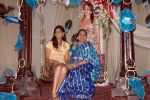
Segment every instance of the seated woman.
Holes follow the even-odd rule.
[[[58,100],[57,99],[57,94],[56,94],[66,75],[68,71],[68,69],[65,64],[65,58],[68,53],[69,48],[70,48],[68,43],[66,41],[66,37],[64,32],[65,32],[64,28],[61,26],[59,25],[55,27],[52,39],[47,43],[46,48],[46,65],[43,69],[43,80],[46,81],[51,81],[53,82],[52,93],[52,99]]]
[[[100,65],[98,56],[97,55],[96,51],[92,45],[91,43],[86,41],[87,37],[87,33],[86,30],[82,29],[80,29],[77,35],[78,44],[72,48],[70,50],[69,55],[71,56],[70,58],[70,62],[68,65],[69,71],[67,76],[60,87],[57,94],[59,98],[59,100],[67,100],[71,98],[80,99],[91,99],[94,93],[94,82],[92,81],[91,74],[92,70],[97,69],[99,66]]]

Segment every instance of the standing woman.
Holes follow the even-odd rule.
[[[80,22],[81,29],[85,29],[87,32],[87,41],[90,41],[95,48],[98,54],[100,54],[100,29],[98,20],[94,17],[94,10],[93,5],[89,2],[85,2],[83,6],[83,13],[84,13],[83,17]]]
[[[44,69],[43,70],[43,76],[45,80],[53,81],[52,94],[52,98],[56,100],[58,100],[57,98],[57,94],[56,94],[66,75],[68,70],[67,69],[66,65],[65,65],[67,57],[66,55],[67,55],[69,49],[69,45],[66,41],[66,37],[64,28],[61,26],[59,25],[55,27],[52,39],[47,43],[46,48],[46,65]]]
[[[98,55],[100,55],[100,29],[98,20],[94,17],[94,10],[93,5],[89,2],[85,2],[83,6],[83,13],[84,13],[83,17],[80,22],[81,29],[85,29],[87,32],[87,41],[91,42],[94,47],[95,48]],[[91,74],[92,80],[94,81],[98,79],[99,79],[100,68],[93,70]]]

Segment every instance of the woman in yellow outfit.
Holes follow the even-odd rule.
[[[59,25],[55,27],[52,39],[46,44],[46,65],[43,70],[43,76],[45,81],[50,80],[48,81],[53,81],[52,94],[52,98],[56,100],[57,100],[57,96],[56,94],[60,86],[66,75],[68,70],[65,64],[66,62],[67,57],[67,53],[69,49],[69,45],[66,41],[66,37],[64,28],[61,26]]]

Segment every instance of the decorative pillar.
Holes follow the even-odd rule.
[[[24,0],[23,1],[23,2],[21,9],[21,14],[20,18],[21,18],[20,26],[20,30],[23,40],[23,45],[22,49],[19,53],[19,66],[20,64],[19,72],[17,74],[17,80],[15,84],[16,84],[16,87],[17,85],[19,89],[16,91],[15,92],[21,95],[29,96],[33,95],[36,96],[40,96],[40,91],[36,83],[35,84],[35,79],[33,75],[32,68],[31,70],[32,66],[32,8],[31,8],[26,4],[25,0]],[[21,2],[22,0],[20,0]]]
[[[134,45],[133,35],[133,32],[132,31],[127,33],[126,32],[122,32],[121,37],[121,65],[120,63],[121,67],[120,77],[125,77],[126,70],[125,67],[126,65],[133,66],[133,65],[135,61]],[[132,7],[132,0],[123,0],[123,2],[121,4],[121,11],[126,8],[131,9]],[[132,68],[131,70],[133,70]]]
[[[133,94],[130,90],[129,86],[129,82],[128,82],[130,77],[132,76],[136,76],[137,75],[135,69],[135,59],[134,48],[133,31],[127,32],[123,32],[122,30],[121,35],[121,45],[120,49],[121,55],[121,62],[120,66],[121,68],[120,73],[120,77],[116,84],[116,88],[112,89],[112,97],[119,96],[127,96],[127,100],[137,100],[138,97],[133,95]],[[121,5],[121,9],[120,9],[121,11],[125,9],[125,8],[130,9],[131,9],[132,5],[132,0],[122,0]],[[124,87],[126,88],[123,88]]]

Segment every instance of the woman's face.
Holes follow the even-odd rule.
[[[80,31],[80,32],[77,38],[78,40],[78,42],[82,43],[80,42],[85,42],[87,39],[87,35],[84,31]]]
[[[58,27],[55,32],[55,35],[57,39],[62,39],[64,35],[64,31],[63,33]]]
[[[89,6],[87,5],[85,5],[83,9],[84,15],[87,16],[91,15],[92,11],[91,11]]]

